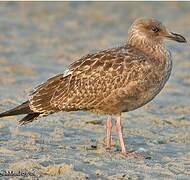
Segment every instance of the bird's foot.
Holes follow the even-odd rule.
[[[112,147],[113,146],[106,146],[105,150],[106,148],[106,151],[111,151]]]
[[[108,148],[108,150],[112,148],[115,144],[113,140],[111,138],[111,142],[109,143],[108,143],[106,138],[104,138],[103,141],[103,145],[107,146],[106,147],[107,150]]]

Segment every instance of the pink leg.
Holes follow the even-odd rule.
[[[123,132],[121,122],[121,115],[117,115],[119,116],[116,116],[116,129],[118,133],[120,144],[121,148],[121,152],[122,154],[126,154],[126,150],[123,136]]]
[[[106,147],[107,149],[111,149],[112,141],[112,118],[110,117],[108,117],[106,124],[106,137],[107,135],[106,140]]]
[[[145,158],[143,157],[146,157],[141,153],[136,152],[132,151],[126,151],[125,144],[123,136],[123,132],[121,122],[121,116],[120,114],[116,116],[116,129],[118,133],[120,142],[121,150],[121,152],[124,156],[129,157],[127,156],[132,156],[136,158],[141,157]]]

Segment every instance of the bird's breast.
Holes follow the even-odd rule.
[[[171,73],[172,66],[172,62],[171,57],[168,57],[164,63],[159,66],[156,67],[152,67],[150,71],[145,73],[140,74],[138,79],[137,77],[135,81],[132,80],[128,83],[123,88],[119,89],[117,93],[118,101],[120,101],[120,107],[122,112],[129,111],[136,109],[144,105],[152,100],[163,88],[169,77]]]

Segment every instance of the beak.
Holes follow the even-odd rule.
[[[176,41],[182,43],[186,43],[187,41],[186,40],[182,35],[171,32],[169,33],[167,33],[169,34],[165,36],[168,38],[168,39]]]

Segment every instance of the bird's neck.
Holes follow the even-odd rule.
[[[170,53],[169,52],[161,41],[156,43],[151,40],[143,39],[129,38],[129,41],[128,39],[127,44],[139,50],[155,59],[159,61],[160,61],[164,62],[163,61],[167,60],[170,55]]]

